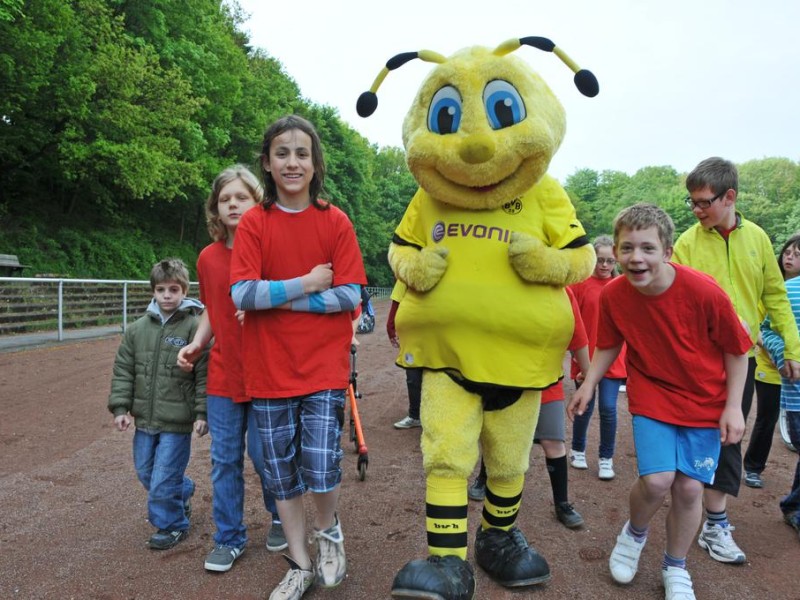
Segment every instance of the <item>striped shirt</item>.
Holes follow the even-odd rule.
[[[778,368],[782,368],[784,364],[784,340],[770,328],[769,314],[760,327],[765,347],[769,352]],[[787,411],[800,412],[800,381],[793,381],[781,376],[781,407]],[[800,329],[800,277],[796,277],[785,282],[787,293],[796,324]]]

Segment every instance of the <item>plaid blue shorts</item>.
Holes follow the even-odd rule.
[[[309,490],[318,493],[330,492],[342,481],[340,464],[342,459],[341,436],[344,418],[345,390],[323,390],[306,396],[278,399],[252,399],[252,406],[258,431],[264,450],[266,482],[270,492],[279,500],[286,500],[303,494]]]

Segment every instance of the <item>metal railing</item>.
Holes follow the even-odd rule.
[[[94,326],[119,324],[123,333],[127,328],[128,322],[143,314],[152,297],[149,280],[129,280],[95,279],[0,277],[0,334],[37,332],[57,330],[58,341],[64,341],[64,328],[75,329]],[[367,290],[375,300],[389,297],[392,288],[367,286]],[[199,292],[197,282],[191,282],[188,296],[197,297]]]
[[[125,332],[129,320],[142,314],[152,297],[149,280],[83,279],[0,277],[0,333],[23,333],[58,330],[58,341],[63,341],[65,328],[79,328],[100,325],[121,325],[121,330]],[[198,293],[197,283],[193,282],[190,286],[189,295]]]

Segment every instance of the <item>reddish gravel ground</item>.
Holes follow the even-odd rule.
[[[251,536],[251,545],[228,574],[212,574],[203,570],[203,559],[212,546],[209,438],[195,439],[189,473],[198,483],[191,534],[177,548],[163,552],[149,551],[144,542],[153,530],[146,520],[146,494],[135,478],[131,456],[132,433],[117,433],[105,408],[113,359],[120,336],[0,354],[0,539],[4,552],[0,567],[0,599],[263,599],[285,573],[285,561],[265,550],[266,520],[250,465],[245,513]],[[393,363],[394,353],[382,329],[388,304],[377,302],[377,332],[361,336],[358,357],[360,404],[370,461],[365,482],[358,481],[355,452],[346,454],[340,514],[344,528],[349,565],[347,580],[336,590],[314,590],[305,597],[326,600],[387,598],[394,574],[407,560],[426,556],[424,525],[424,486],[418,430],[395,431],[391,424],[406,413],[405,376]],[[519,525],[552,566],[553,578],[547,585],[516,592],[505,591],[477,569],[478,599],[663,599],[659,570],[664,541],[664,510],[656,516],[636,580],[626,588],[612,583],[606,560],[626,514],[628,490],[636,475],[625,395],[621,395],[615,481],[601,483],[596,476],[596,457],[590,456],[589,471],[571,471],[571,497],[588,524],[580,531],[568,531],[555,521],[541,450],[534,448]],[[744,489],[729,505],[738,540],[749,558],[741,567],[717,564],[695,545],[688,556],[698,599],[799,599],[797,569],[800,547],[797,534],[782,522],[777,502],[789,489],[797,457],[776,436],[763,490]],[[470,513],[470,528],[478,527],[481,507],[473,502]],[[596,418],[590,431],[590,448],[596,447]]]

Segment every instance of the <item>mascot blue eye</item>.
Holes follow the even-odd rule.
[[[511,126],[524,120],[526,116],[525,106],[520,94],[515,87],[506,81],[500,80],[495,80],[488,83],[484,89],[483,100],[489,123],[493,129],[497,130]]]
[[[435,133],[443,135],[457,132],[459,128],[462,114],[462,102],[461,97],[457,89],[452,86],[445,86],[437,91],[432,98],[428,114],[428,129]]]

